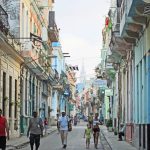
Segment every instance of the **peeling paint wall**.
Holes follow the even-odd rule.
[[[8,22],[9,20],[10,29],[10,33],[15,36],[18,37],[19,37],[20,31],[20,24],[19,19],[20,21],[20,14],[19,16],[20,12],[20,0],[0,0],[0,6],[1,4],[3,8],[4,8],[8,15],[9,19]]]

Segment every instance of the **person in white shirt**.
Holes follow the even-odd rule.
[[[62,115],[60,118],[59,116],[58,123],[60,131],[61,139],[63,147],[64,148],[68,147],[67,146],[67,142],[68,128],[68,123],[69,119],[66,115],[65,111],[62,111]]]

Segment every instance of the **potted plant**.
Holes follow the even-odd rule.
[[[13,100],[12,102],[11,100],[10,105],[13,106],[14,104]]]
[[[8,99],[8,97],[6,95],[4,98],[4,101],[7,101]]]
[[[114,135],[117,135],[118,134],[117,129],[118,128],[114,128]]]
[[[107,120],[106,124],[108,131],[112,131],[112,119],[111,118]]]

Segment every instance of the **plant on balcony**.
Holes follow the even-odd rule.
[[[108,69],[107,72],[107,74],[110,80],[114,81],[115,79],[115,75],[116,73],[114,69]]]
[[[106,124],[108,131],[112,131],[112,119],[111,118],[107,120]]]
[[[8,99],[8,97],[6,95],[4,98],[4,101],[7,101]]]
[[[110,119],[112,118],[108,119],[106,123],[106,127],[112,127],[112,119]]]
[[[14,104],[13,100],[12,102],[11,100],[10,105],[13,106]]]
[[[20,101],[17,100],[15,103],[15,105],[20,106],[21,105]]]

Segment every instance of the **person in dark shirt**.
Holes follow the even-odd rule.
[[[98,141],[100,130],[99,126],[100,124],[98,117],[98,112],[97,114],[96,112],[95,117],[93,121],[93,134],[95,147],[97,150],[98,142]]]

